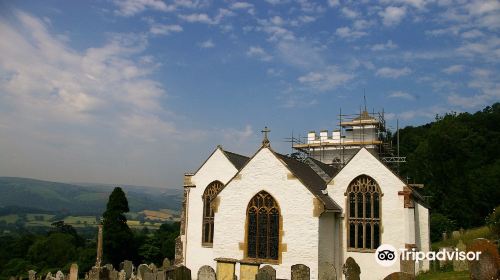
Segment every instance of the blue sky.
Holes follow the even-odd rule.
[[[359,111],[365,91],[368,109],[384,110],[389,124],[394,128],[397,119],[402,126],[423,124],[446,112],[475,111],[500,100],[500,79],[498,74],[500,55],[500,1],[422,0],[338,1],[271,0],[250,2],[190,0],[127,0],[119,1],[1,1],[0,6],[0,148],[0,175],[30,177],[53,180],[180,187],[184,172],[195,170],[217,144],[236,152],[250,155],[258,148],[261,137],[260,130],[266,125],[272,129],[270,137],[273,148],[286,154],[291,150],[283,138],[310,130],[335,129],[339,110],[355,113]]]

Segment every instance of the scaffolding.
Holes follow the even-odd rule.
[[[327,164],[344,166],[360,147],[364,147],[375,152],[383,162],[389,165],[395,165],[399,170],[399,163],[406,162],[406,157],[399,156],[399,124],[397,130],[398,136],[396,152],[389,139],[384,116],[384,111],[380,112],[373,111],[370,113],[365,109],[356,114],[342,114],[342,110],[339,111],[338,118],[337,129],[332,131],[330,135],[327,130],[322,130],[318,136],[313,130],[307,134],[307,137],[295,137],[292,132],[291,138],[286,138],[286,141],[291,143],[292,150],[296,151],[294,154],[299,157],[312,157]]]

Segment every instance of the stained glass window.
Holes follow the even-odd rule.
[[[213,243],[214,231],[214,213],[212,208],[210,204],[220,190],[222,189],[223,185],[220,181],[214,181],[207,186],[202,197],[203,199],[203,218],[202,237],[202,241],[203,245],[210,245]]]
[[[361,175],[354,179],[350,184],[346,193],[348,206],[347,208],[347,231],[348,245],[350,249],[369,250],[374,250],[380,245],[380,225],[381,221],[380,214],[380,202],[381,192],[380,188],[373,178],[365,175]]]
[[[279,235],[280,213],[279,206],[271,195],[265,191],[261,191],[252,198],[248,205],[247,214],[247,257],[250,258],[262,260],[277,260],[279,251]]]

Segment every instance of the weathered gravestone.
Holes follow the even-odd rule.
[[[255,279],[258,280],[276,280],[276,271],[273,267],[269,265],[266,265],[259,269]]]
[[[57,280],[64,280],[64,275],[61,271],[57,271],[55,278]]]
[[[151,271],[148,265],[144,264],[140,264],[137,270],[137,277],[142,280],[145,280],[145,273],[147,272],[151,272]]]
[[[166,275],[166,279],[169,280],[191,280],[191,270],[186,267],[182,265],[181,266],[171,267],[167,270]]]
[[[333,263],[329,263],[321,276],[320,274],[319,280],[337,280],[337,271]]]
[[[123,263],[123,269],[125,273],[125,277],[127,280],[130,279],[133,272],[134,267],[132,262],[128,260],[125,260]]]
[[[402,272],[394,272],[385,277],[384,280],[414,280],[416,279],[414,275],[408,273]]]
[[[215,270],[211,267],[207,265],[205,265],[201,267],[198,272],[197,277],[198,280],[214,280],[216,279],[216,275]]]
[[[149,265],[149,269],[152,271],[150,272],[156,273],[158,270],[155,264],[153,263],[152,263]]]
[[[169,259],[168,258],[164,258],[162,265],[163,270],[165,270],[171,266],[171,263]]]
[[[149,271],[145,271],[142,280],[156,280],[156,272]]]
[[[348,257],[344,265],[343,266],[343,274],[345,275],[345,279],[348,280],[360,280],[360,275],[361,273],[359,265],[356,262],[352,257]]]
[[[445,260],[440,260],[439,263],[439,267],[442,269],[451,265],[452,265],[452,261],[446,258]],[[450,247],[441,247],[443,248],[439,248],[438,252],[444,252],[445,256],[446,254],[446,252],[453,252],[454,250],[454,248]]]
[[[454,259],[453,262],[453,270],[456,271],[464,271],[468,270],[468,264],[466,260],[460,260]],[[458,252],[466,252],[466,247],[462,240],[460,239],[456,247],[458,250]]]
[[[55,280],[55,277],[53,277],[51,272],[48,272],[45,278],[45,280]]]
[[[114,270],[109,271],[109,279],[112,280],[118,280],[118,271],[117,271],[113,269]]]
[[[470,276],[472,280],[494,279],[498,279],[500,275],[500,257],[497,249],[495,245],[486,239],[480,238],[474,240],[467,248],[467,252],[482,252],[479,256],[479,260],[470,261],[469,266]]]
[[[164,270],[158,270],[158,272],[156,274],[156,280],[166,280],[166,271]]]
[[[69,280],[78,280],[78,265],[77,263],[73,263],[70,267],[69,278]]]
[[[29,270],[28,272],[29,280],[36,280],[36,271],[32,270]]]
[[[126,276],[126,272],[122,269],[118,274],[118,280],[127,280]]]
[[[291,266],[291,280],[310,280],[310,271],[309,267],[303,264],[296,264]]]

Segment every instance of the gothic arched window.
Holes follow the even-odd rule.
[[[381,222],[380,205],[382,193],[379,186],[373,178],[365,175],[361,175],[354,179],[350,184],[346,192],[347,200],[347,243],[349,249],[360,250],[376,250],[380,243],[380,235]]]
[[[217,194],[221,189],[224,185],[218,181],[214,181],[207,186],[202,197],[203,199],[203,215],[202,238],[202,244],[208,246],[212,245],[213,241],[214,231],[214,213],[211,204],[212,199],[214,199]]]
[[[249,258],[263,260],[278,260],[279,252],[280,213],[280,210],[278,205],[274,198],[268,193],[264,191],[261,191],[254,196],[248,204],[247,213],[247,257]]]

